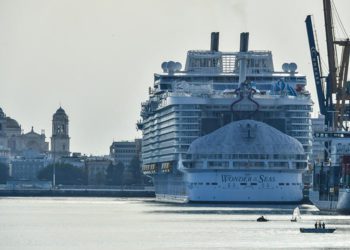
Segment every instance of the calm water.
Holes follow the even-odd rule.
[[[128,249],[222,249],[263,248],[267,249],[276,248],[350,248],[350,216],[328,215],[318,215],[316,209],[312,206],[301,206],[302,221],[297,223],[290,223],[293,206],[264,206],[210,205],[176,205],[155,203],[152,199],[77,198],[1,198],[0,203],[0,250],[30,250],[73,249],[81,250]],[[299,234],[299,227],[312,227],[316,219],[322,219],[330,226],[338,227],[334,234]],[[256,223],[256,218],[261,215],[265,215],[271,221],[264,223]]]

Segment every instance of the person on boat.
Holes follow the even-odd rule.
[[[317,229],[317,220],[315,223],[315,229]]]
[[[321,228],[321,221],[319,221],[318,226],[318,228]]]
[[[325,223],[323,221],[322,226],[322,228],[325,229]]]

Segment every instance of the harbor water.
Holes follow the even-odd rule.
[[[301,218],[300,222],[290,222],[295,205],[242,205],[182,204],[157,203],[153,199],[117,198],[78,198],[0,198],[0,250],[41,250],[72,249],[76,250],[117,249],[237,249],[308,248],[312,249],[323,248],[350,248],[350,216],[338,215],[321,215],[315,207],[310,205],[300,206]],[[313,227],[316,220],[323,220],[328,227],[337,227],[336,233],[331,234],[303,234],[299,232],[299,227]],[[269,222],[257,222],[256,219],[263,214]]]

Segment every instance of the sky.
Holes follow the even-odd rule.
[[[170,60],[179,61],[184,65],[187,51],[193,49],[209,49],[211,31],[220,32],[220,51],[239,51],[239,36],[241,32],[250,32],[249,50],[272,50],[275,69],[279,70],[284,62],[297,62],[299,72],[307,76],[309,89],[315,102],[314,113],[317,114],[318,109],[304,20],[308,14],[313,14],[322,57],[327,62],[322,0],[179,0],[175,1],[165,0],[26,0],[0,0],[0,106],[7,115],[17,120],[25,132],[29,132],[32,126],[37,133],[44,129],[48,142],[51,135],[52,114],[62,105],[69,117],[70,123],[71,151],[97,155],[108,154],[112,141],[133,140],[142,136],[136,129],[136,121],[140,119],[140,104],[148,98],[148,87],[153,85],[153,74],[161,71],[161,62]],[[334,0],[347,32],[350,33],[350,0]]]

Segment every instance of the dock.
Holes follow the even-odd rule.
[[[114,189],[104,189],[82,188],[61,188],[57,189],[0,189],[0,197],[61,197],[130,197],[151,198],[155,197],[155,193],[153,189],[130,189],[126,188]]]

